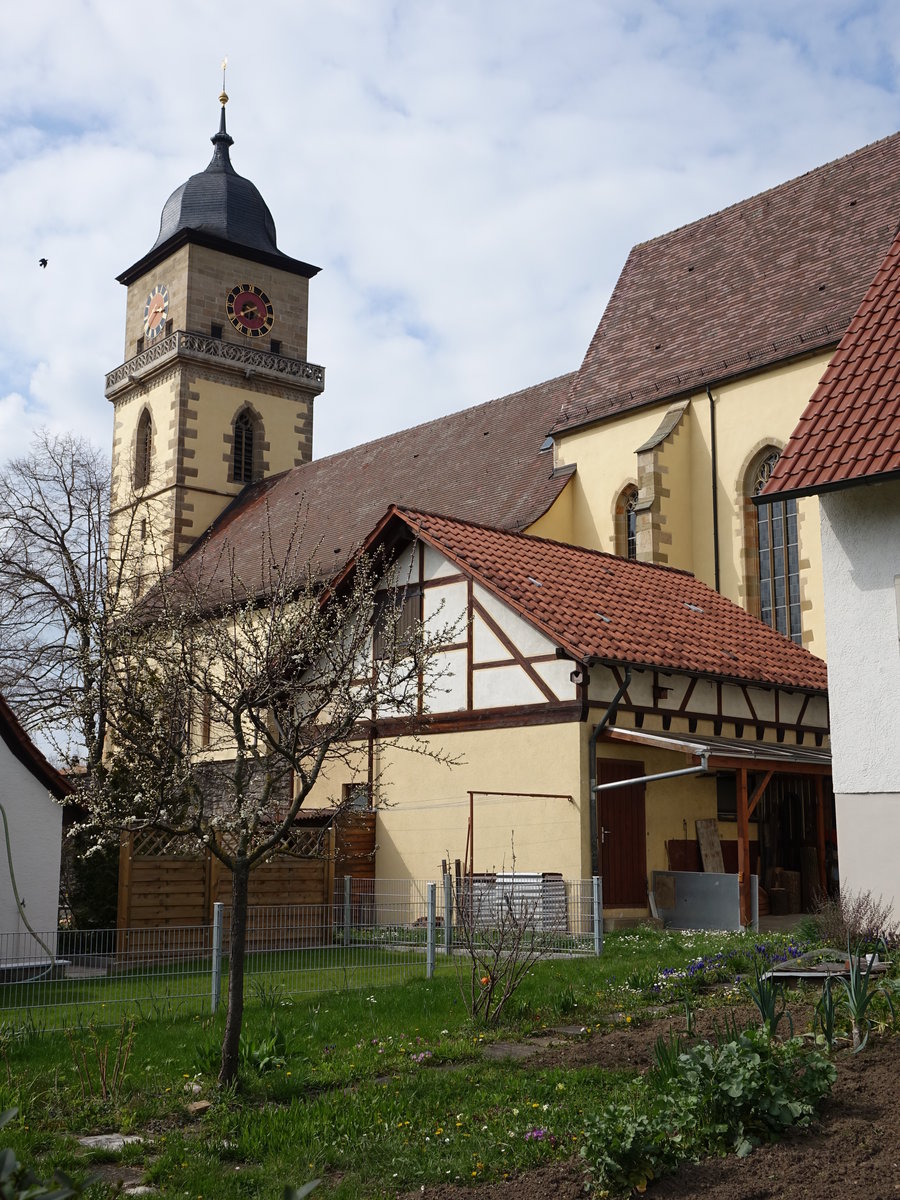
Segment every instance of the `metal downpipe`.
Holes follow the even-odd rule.
[[[600,721],[592,731],[589,742],[589,780],[591,871],[592,876],[600,874],[600,863],[596,796],[597,782],[596,748],[599,737],[615,715],[618,705],[630,684],[632,676],[631,666],[626,665],[623,681]]]

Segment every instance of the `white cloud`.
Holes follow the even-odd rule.
[[[107,446],[112,414],[103,396],[103,374],[122,358],[124,292],[113,277],[151,247],[167,194],[208,162],[217,117],[218,59],[228,52],[229,123],[236,169],[256,182],[273,212],[283,250],[324,267],[311,286],[310,358],[327,367],[327,390],[316,409],[316,450],[323,453],[577,367],[630,246],[891,132],[896,122],[900,13],[888,0],[871,0],[850,11],[840,0],[740,3],[735,0],[494,0],[304,0],[273,0],[250,21],[246,6],[229,0],[158,0],[152,12],[114,0],[59,0],[6,15],[0,47],[0,289],[0,430],[5,454],[23,449],[35,424],[75,428]]]

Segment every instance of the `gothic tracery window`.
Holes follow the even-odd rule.
[[[638,490],[636,486],[628,485],[618,496],[615,512],[615,546],[617,555],[633,560],[637,560],[637,514]]]
[[[760,617],[763,621],[799,644],[802,639],[799,576],[799,544],[796,499],[789,499],[756,505]],[[751,495],[757,496],[766,484],[779,457],[778,450],[769,450],[757,464],[751,480]]]
[[[150,479],[152,455],[152,423],[149,410],[145,408],[142,412],[138,422],[135,450],[134,479],[134,486],[139,489],[146,487]]]
[[[232,458],[232,476],[234,481],[240,483],[251,483],[253,478],[255,423],[250,413],[246,409],[239,413],[234,423]]]

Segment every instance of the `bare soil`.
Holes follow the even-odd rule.
[[[719,1200],[890,1200],[900,1199],[900,1038],[874,1038],[859,1056],[841,1050],[834,1056],[839,1074],[830,1097],[824,1103],[817,1129],[790,1135],[781,1143],[760,1147],[744,1160],[732,1156],[683,1165],[677,1172],[648,1186],[647,1200],[693,1200],[696,1196]],[[542,1047],[528,1059],[528,1067],[598,1066],[643,1070],[651,1065],[656,1036],[669,1031],[684,1032],[684,1014],[637,1025],[623,1025],[587,1038]],[[505,1182],[477,1186],[478,1200],[584,1200],[585,1173],[580,1159],[527,1172]],[[431,1200],[461,1200],[472,1195],[473,1188],[441,1183],[409,1194],[404,1200],[425,1196]],[[722,1027],[723,1010],[707,1009],[696,1013],[696,1033],[709,1034],[716,1019]],[[800,1005],[791,1007],[797,1031],[809,1028],[809,1014]],[[751,1010],[731,1009],[739,1022],[747,1023]]]

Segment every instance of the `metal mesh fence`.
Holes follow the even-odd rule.
[[[439,881],[337,879],[332,904],[257,906],[248,911],[244,992],[249,1002],[346,988],[373,988],[431,974],[438,956],[466,952],[466,944],[495,944],[498,930],[514,922],[543,954],[560,955],[600,953],[599,881],[565,881],[561,876],[494,874]],[[0,934],[0,1024],[39,1031],[77,1027],[84,1024],[114,1025],[126,1016],[140,1021],[214,1012],[227,985],[230,911],[215,904],[213,922],[204,925],[86,931],[62,930],[40,935],[39,943],[29,933]]]

